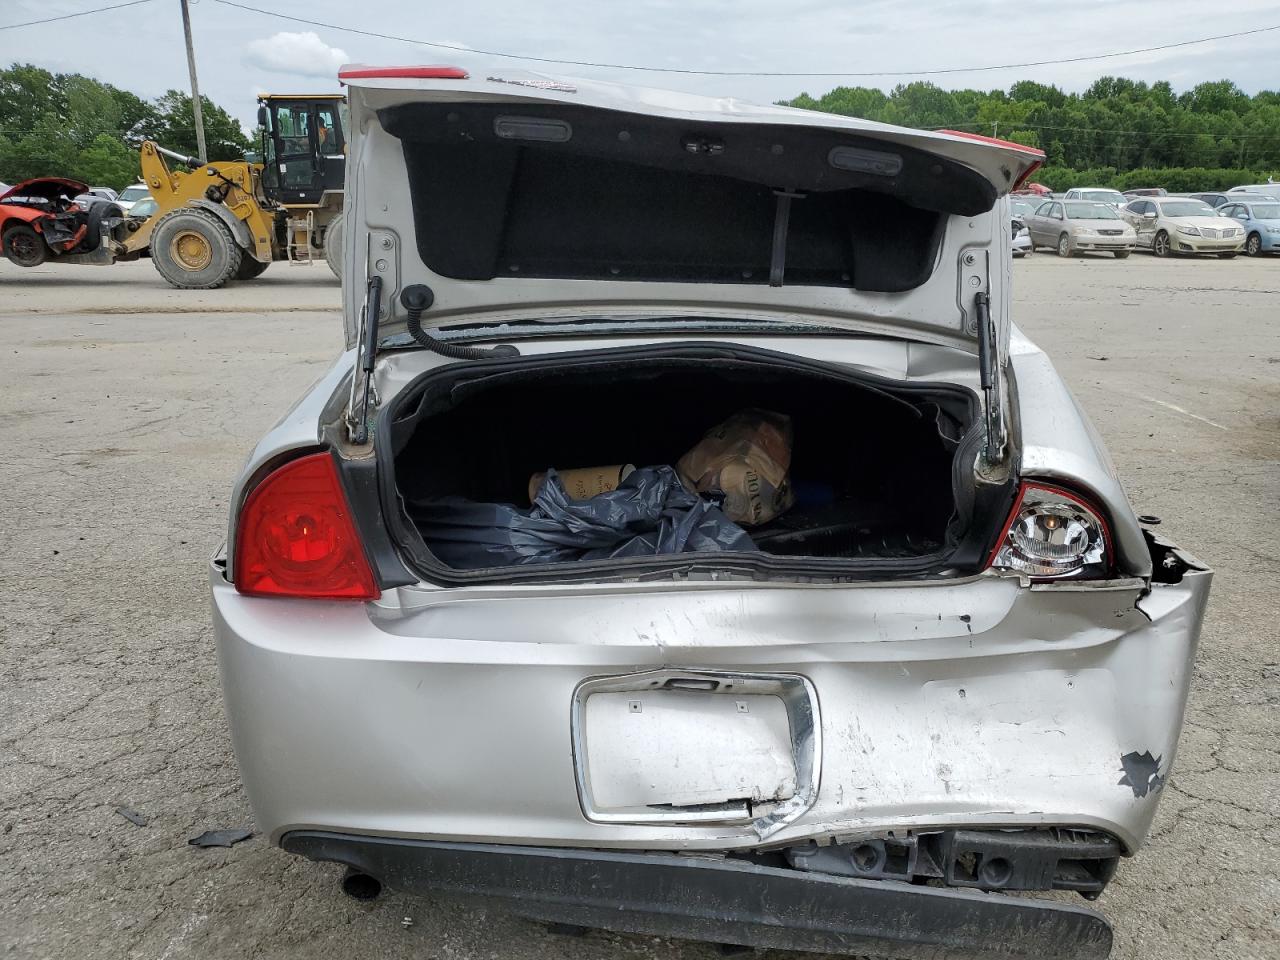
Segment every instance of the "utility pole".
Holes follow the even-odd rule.
[[[993,129],[992,138],[998,138],[998,131],[999,121],[993,121]]]
[[[200,161],[206,164],[208,160],[202,112],[202,105],[198,85],[188,4],[188,0],[179,0],[181,7],[187,57],[190,79],[194,120],[197,143],[197,151]]]

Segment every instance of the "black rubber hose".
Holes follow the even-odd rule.
[[[509,344],[502,344],[489,348],[446,343],[435,338],[421,327],[421,315],[434,303],[434,295],[428,287],[421,285],[410,285],[402,291],[400,299],[407,312],[407,329],[413,339],[427,349],[450,359],[468,360],[520,355],[517,348]]]

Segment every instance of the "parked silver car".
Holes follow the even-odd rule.
[[[1111,204],[1103,202],[1064,199],[1045,201],[1025,220],[1033,247],[1048,247],[1054,249],[1060,256],[1067,257],[1083,252],[1112,252],[1117,259],[1127,258],[1135,247],[1137,240],[1134,230],[1124,221]]]
[[[1029,231],[1022,220],[1015,218],[1011,222],[1012,243],[1011,250],[1014,258],[1020,258],[1033,254],[1034,250]]]
[[[1107,919],[1085,906],[1004,893],[1072,889],[1092,900],[1145,840],[1173,763],[1211,573],[1196,559],[1138,523],[1100,439],[1045,355],[1012,325],[1009,192],[1041,162],[1040,152],[965,135],[891,127],[854,118],[592,82],[550,80],[499,67],[470,76],[455,68],[344,69],[351,112],[343,286],[346,351],[256,447],[233,490],[228,542],[209,568],[218,659],[237,756],[259,828],[288,852],[348,865],[345,890],[368,897],[382,888],[508,898],[519,913],[549,920],[734,943],[852,953],[1105,958],[1112,942]],[[728,452],[717,469],[688,466],[706,446]]]
[[[117,203],[118,197],[116,193],[112,188],[104,187],[89,187],[85,192],[75,197],[75,203],[83,210],[89,210],[92,206],[103,203]]]

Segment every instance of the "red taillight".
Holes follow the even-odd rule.
[[[239,592],[251,595],[370,600],[381,596],[358,535],[331,456],[324,452],[296,458],[268,475],[248,496],[241,512],[237,530],[233,580]]]
[[[469,78],[469,74],[459,67],[440,65],[423,65],[419,66],[398,66],[376,67],[353,66],[339,70],[338,78],[340,82],[356,79],[447,79],[464,80]]]

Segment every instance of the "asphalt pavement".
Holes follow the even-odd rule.
[[[146,261],[107,268],[48,266],[25,271],[0,263],[0,618],[0,952],[12,958],[159,960],[408,958],[534,960],[709,960],[720,955],[708,945],[597,933],[568,939],[494,908],[393,895],[362,905],[340,894],[337,868],[288,857],[258,836],[229,848],[198,849],[186,841],[207,829],[254,826],[235,766],[220,695],[206,597],[207,559],[224,537],[230,484],[254,443],[340,350],[339,288],[325,267],[272,266],[259,280],[218,291],[173,292]],[[1280,260],[1061,259],[1039,254],[1015,265],[1015,321],[1048,350],[1108,443],[1137,511],[1160,516],[1164,533],[1217,569],[1181,746],[1150,842],[1119,874],[1097,905],[1114,922],[1117,959],[1280,958],[1280,650],[1275,611],[1280,560]]]

